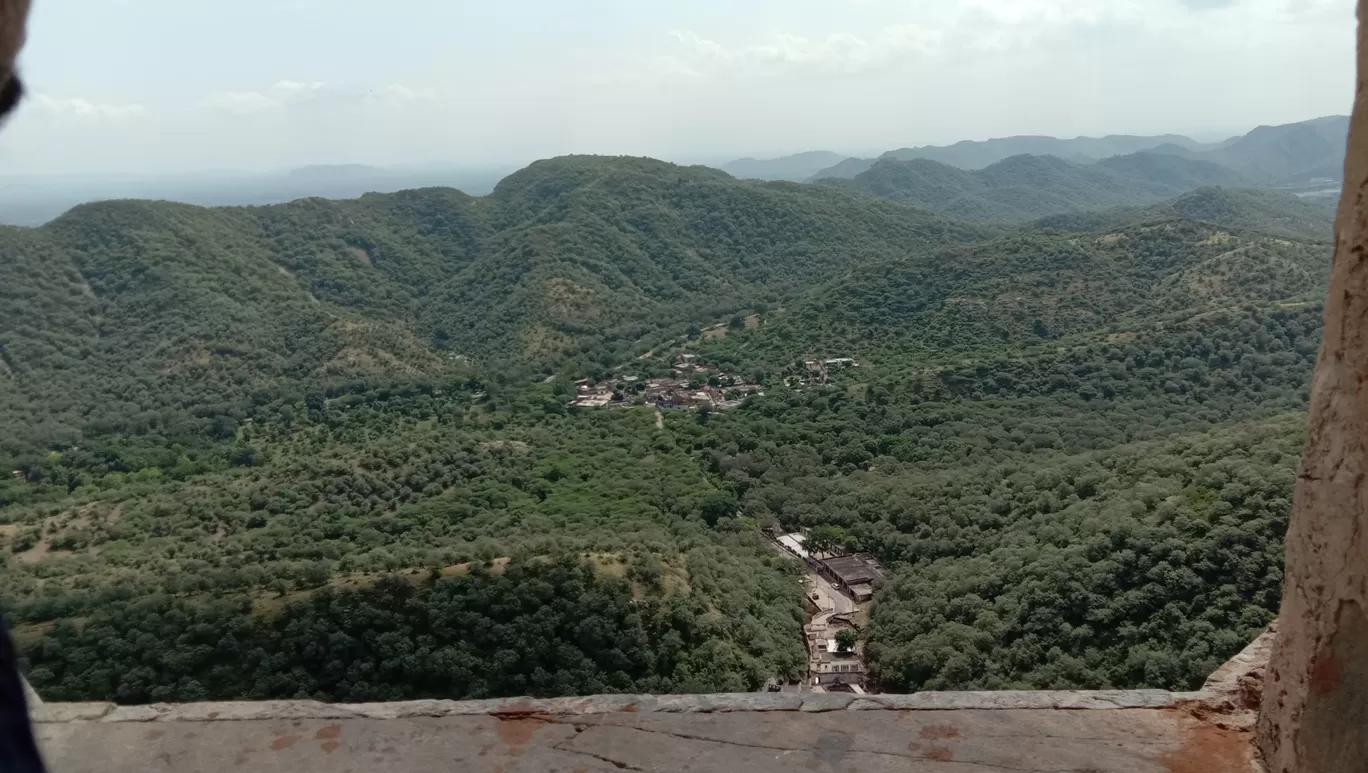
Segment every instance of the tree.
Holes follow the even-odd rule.
[[[806,548],[814,555],[839,552],[843,551],[849,538],[844,529],[838,526],[828,525],[813,526],[809,531],[805,543]]]
[[[852,651],[856,644],[858,639],[856,632],[852,629],[844,628],[837,631],[835,639],[839,651],[844,652]]]

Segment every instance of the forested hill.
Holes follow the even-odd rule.
[[[528,367],[548,373],[568,356],[589,352],[608,363],[640,353],[657,333],[672,336],[759,302],[786,297],[854,261],[914,255],[931,247],[982,238],[982,229],[892,203],[809,186],[739,182],[716,170],[639,159],[574,157],[539,162],[505,179],[489,197],[475,198],[450,189],[414,190],[344,201],[309,199],[268,207],[208,209],[162,202],[120,201],[83,205],[39,229],[0,229],[0,419],[11,429],[0,442],[0,459],[78,441],[86,431],[140,433],[157,424],[175,435],[191,425],[226,432],[248,407],[299,394],[349,388],[347,384],[411,384],[473,364]]]
[[[616,691],[744,691],[804,673],[799,569],[762,543],[762,527],[813,528],[834,545],[873,552],[892,572],[861,632],[879,688],[1193,687],[1272,618],[1278,595],[1280,551],[1331,249],[1293,199],[1206,188],[1167,203],[1041,227],[988,228],[898,202],[824,186],[737,181],[721,171],[629,158],[567,157],[532,164],[478,199],[447,188],[234,210],[126,200],[81,206],[42,228],[0,230],[0,430],[0,601],[16,625],[30,682],[50,699],[142,701],[305,697],[343,701]],[[683,353],[764,389],[721,410],[659,410],[626,386],[603,408],[573,406],[580,379],[638,385],[670,375]],[[856,360],[816,376],[805,362],[816,356]]]
[[[854,266],[808,292],[802,299],[772,316],[765,328],[747,336],[729,336],[715,355],[730,361],[779,360],[794,349],[831,356],[940,360],[1068,340],[1074,335],[1095,336],[1199,316],[1216,310],[1274,303],[1316,302],[1328,278],[1330,246],[1324,241],[1300,241],[1194,220],[1174,219],[1131,224],[1111,231],[1076,233],[1027,230],[977,245],[947,248],[931,261],[875,261]]]
[[[1153,203],[1205,185],[1241,185],[1244,181],[1239,174],[1215,164],[1158,153],[1139,153],[1083,164],[1048,155],[1017,155],[978,170],[965,170],[928,159],[901,160],[882,158],[873,167],[849,180],[832,178],[821,181],[821,185],[859,191],[970,220],[988,222],[1022,222],[1050,215]]]

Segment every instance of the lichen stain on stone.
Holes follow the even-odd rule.
[[[942,762],[948,762],[953,761],[953,753],[948,747],[932,745],[926,752],[925,758],[931,760]]]
[[[1332,635],[1316,655],[1312,665],[1310,690],[1297,734],[1299,757],[1308,771],[1323,771],[1327,773],[1360,773],[1368,756],[1368,735],[1362,730],[1368,723],[1368,616],[1359,604],[1349,599],[1340,602]]]
[[[1323,652],[1316,660],[1312,670],[1311,679],[1312,688],[1316,695],[1323,697],[1333,694],[1340,684],[1340,664],[1330,652]]]
[[[149,740],[156,740],[160,738],[164,735],[164,731],[159,729],[155,729],[147,731],[146,738]]]
[[[916,742],[911,742],[907,744],[907,751],[911,754],[915,755],[920,753],[921,749],[921,744]]]
[[[338,724],[332,724],[320,728],[315,734],[315,738],[320,740],[333,739],[337,738],[341,732],[341,726]]]
[[[278,751],[292,747],[299,741],[299,736],[290,734],[286,734],[276,738],[270,745],[271,750]]]
[[[541,727],[547,723],[543,720],[531,717],[512,717],[508,718],[495,716],[500,720],[497,728],[497,732],[500,740],[508,749],[508,756],[514,758],[520,757],[524,752],[524,747]]]
[[[321,744],[321,748],[324,753],[330,754],[340,746],[340,742],[333,740],[325,741]]]
[[[934,725],[923,728],[920,732],[922,738],[928,740],[942,740],[959,737],[960,733],[959,729],[951,725]]]
[[[837,731],[825,733],[818,737],[813,749],[814,759],[829,766],[833,770],[837,770],[850,750],[853,746],[853,738],[849,733]]]

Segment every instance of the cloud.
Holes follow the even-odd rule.
[[[1234,5],[1237,0],[1178,0],[1182,5],[1192,10],[1199,11],[1228,7]]]
[[[223,92],[211,95],[204,102],[210,108],[238,115],[246,115],[319,104],[355,104],[378,101],[399,102],[431,101],[437,97],[432,89],[411,87],[400,84],[392,84],[378,89],[317,81],[309,82],[282,79],[265,91]]]
[[[244,115],[255,113],[279,107],[280,103],[258,92],[224,92],[210,96],[206,102],[210,107],[230,113]]]
[[[385,91],[387,95],[401,100],[408,101],[423,102],[435,100],[437,96],[435,90],[428,88],[413,88],[398,84],[393,84],[386,87]]]
[[[761,43],[731,49],[690,31],[675,30],[668,33],[677,43],[677,52],[657,58],[655,70],[661,74],[699,77],[724,71],[776,69],[797,69],[836,74],[856,74],[891,65],[908,58],[933,53],[940,44],[940,34],[914,25],[902,24],[886,27],[876,35],[865,38],[849,33],[834,33],[820,40],[787,33],[777,33]]]
[[[144,106],[139,104],[116,104],[98,103],[79,98],[65,99],[54,98],[44,94],[36,94],[30,102],[38,111],[52,116],[67,117],[79,120],[125,120],[144,116],[147,112]]]

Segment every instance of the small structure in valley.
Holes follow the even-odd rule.
[[[870,600],[876,586],[887,581],[887,576],[882,567],[871,555],[860,553],[825,558],[817,562],[819,572],[858,603]]]

